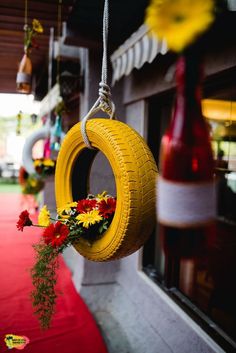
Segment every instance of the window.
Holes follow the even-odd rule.
[[[167,252],[163,252],[163,244],[160,239],[158,223],[150,239],[144,247],[143,258],[143,271],[157,283],[200,324],[220,344],[228,351],[234,351],[236,347],[236,102],[235,89],[222,87],[216,93],[213,88],[217,86],[213,83],[210,90],[208,87],[207,100],[203,100],[203,109],[210,127],[215,161],[215,173],[218,179],[218,214],[215,228],[209,227],[203,235],[193,233],[191,238],[185,238],[183,234],[177,235],[175,239],[171,239],[173,249],[183,247],[188,255],[184,257],[177,257],[169,256]],[[149,98],[149,129],[148,142],[158,164],[160,140],[169,122],[173,100],[173,93]]]

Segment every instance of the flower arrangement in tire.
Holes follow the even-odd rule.
[[[65,204],[73,201],[75,197],[81,198],[88,193],[89,175],[92,163],[98,151],[102,152],[110,164],[115,179],[117,200],[116,205],[116,210],[113,221],[101,238],[95,239],[91,245],[83,240],[74,246],[81,255],[90,260],[101,262],[115,260],[131,254],[140,249],[148,238],[155,226],[155,204],[157,169],[156,163],[150,150],[143,138],[133,129],[128,125],[116,120],[98,118],[87,121],[86,131],[93,149],[88,149],[81,132],[81,122],[74,125],[64,139],[58,155],[55,176],[55,191],[57,207],[61,207]]]
[[[35,195],[39,192],[44,188],[44,181],[40,178],[39,178],[37,174],[33,174],[29,175],[26,170],[22,165],[19,170],[19,178],[18,176],[19,185],[21,186],[23,195],[24,194],[30,194]]]
[[[55,172],[56,161],[53,160],[49,158],[42,158],[34,160],[34,165],[36,173],[40,175],[43,178],[54,174]]]
[[[82,238],[91,245],[95,239],[102,237],[104,233],[112,222],[116,208],[116,199],[105,192],[101,194],[95,195],[90,195],[85,199],[69,203],[58,209],[56,219],[52,218],[46,206],[43,206],[39,213],[37,224],[33,224],[27,209],[20,213],[17,225],[18,231],[23,231],[24,227],[33,226],[44,228],[42,235],[38,244],[34,244],[33,247],[36,253],[36,262],[31,270],[32,280],[34,288],[31,294],[32,302],[35,309],[35,313],[38,317],[40,324],[43,329],[49,328],[55,308],[57,294],[55,290],[57,279],[57,270],[59,265],[58,256],[69,246],[74,245],[79,242]]]

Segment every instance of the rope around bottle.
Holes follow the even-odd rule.
[[[115,105],[111,98],[111,91],[109,86],[107,83],[107,49],[108,29],[109,17],[108,0],[105,0],[104,4],[103,21],[103,51],[102,66],[101,81],[99,84],[99,97],[85,117],[83,119],[81,123],[81,132],[84,142],[88,148],[93,149],[88,138],[86,130],[86,124],[88,119],[89,119],[100,110],[101,110],[109,115],[110,119],[115,119]]]

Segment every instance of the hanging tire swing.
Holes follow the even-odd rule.
[[[40,140],[45,139],[49,136],[49,129],[47,126],[43,126],[43,127],[35,131],[26,139],[23,150],[22,155],[22,162],[23,166],[29,175],[30,174],[34,174],[36,173],[32,156],[32,151],[34,144]]]
[[[152,231],[155,223],[155,189],[157,173],[157,167],[151,152],[143,139],[134,129],[119,121],[99,118],[87,121],[86,130],[88,138],[93,149],[87,148],[81,132],[81,123],[77,123],[68,133],[64,140],[58,157],[55,178],[55,187],[57,207],[62,207],[66,204],[86,197],[89,192],[89,175],[92,163],[99,150],[106,156],[112,168],[115,178],[117,194],[117,205],[113,220],[107,231],[99,238],[90,243],[82,237],[75,247],[80,254],[90,260],[97,261],[105,261],[117,259],[128,255],[139,249],[144,243]]]

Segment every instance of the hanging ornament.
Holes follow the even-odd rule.
[[[213,229],[209,225],[216,217],[216,203],[215,186],[213,180],[213,158],[208,128],[201,111],[201,90],[202,68],[200,57],[200,50],[201,37],[212,24],[216,15],[215,1],[209,0],[201,0],[193,2],[186,0],[178,0],[174,2],[170,0],[157,1],[151,0],[146,12],[146,23],[157,39],[165,40],[169,49],[181,54],[178,60],[176,72],[177,94],[174,111],[170,125],[162,139],[160,157],[160,163],[161,175],[158,181],[157,214],[160,225],[160,232],[165,254],[165,283],[167,287],[178,286],[180,262],[181,257],[191,258],[204,249],[202,245],[207,239],[206,235]]]
[[[27,94],[31,93],[32,66],[31,60],[29,56],[32,48],[37,48],[38,46],[35,41],[35,35],[43,33],[43,27],[37,19],[33,19],[31,28],[27,23],[28,2],[25,0],[25,18],[24,33],[25,31],[24,38],[24,54],[20,63],[17,74],[16,81],[17,86],[16,87],[17,92]]]
[[[23,117],[22,115],[22,111],[18,111],[20,112],[18,113],[16,118],[17,118],[16,134],[16,135],[20,135],[21,133],[21,127],[22,117]]]
[[[50,158],[51,153],[50,146],[50,137],[47,137],[44,142],[44,148],[43,157],[46,158]]]
[[[57,105],[54,110],[54,113],[56,117],[55,122],[51,129],[50,134],[50,150],[53,151],[59,151],[60,147],[62,131],[62,115],[65,110],[66,112],[65,104],[62,98],[61,96],[59,101]],[[58,0],[58,4],[57,23],[57,37],[58,43],[60,43],[61,35],[62,10],[62,0]],[[57,73],[56,80],[57,78],[57,83],[59,86],[59,91],[61,91],[60,82],[60,46],[59,44],[58,50],[59,52],[57,58]]]
[[[17,92],[21,93],[30,94],[31,92],[31,87],[32,67],[32,63],[27,53],[24,53],[23,57],[19,65],[19,67],[16,80],[17,88],[16,87]]]
[[[59,151],[60,147],[62,132],[62,119],[60,114],[59,113],[56,117],[55,123],[51,130],[50,139],[50,149],[54,151]]]
[[[193,258],[203,253],[208,245],[207,243],[214,231],[214,222],[216,215],[216,192],[213,176],[214,164],[208,127],[202,115],[201,108],[201,88],[202,66],[196,54],[186,53],[178,58],[176,71],[177,89],[177,96],[174,111],[170,125],[163,137],[161,142],[160,163],[160,169],[161,175],[158,181],[157,208],[162,244],[166,255],[165,268],[165,283],[167,287],[178,286],[180,258]]]
[[[202,115],[201,108],[201,88],[202,66],[196,54],[187,53],[179,58],[177,64],[176,76],[177,84],[177,94],[173,117],[169,127],[162,139],[160,156],[161,164],[161,178],[159,179],[158,210],[158,216],[160,223],[169,226],[180,228],[198,227],[208,223],[214,219],[215,215],[215,192],[213,180],[213,172],[214,164],[208,127]]]

